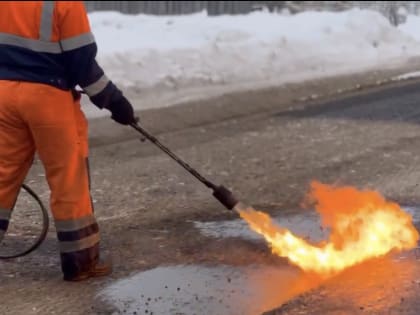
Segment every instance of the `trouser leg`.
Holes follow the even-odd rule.
[[[26,91],[28,95],[39,94],[43,103],[25,107],[25,117],[29,122],[30,128],[38,153],[46,171],[47,180],[51,190],[51,208],[57,231],[63,272],[65,277],[71,277],[87,270],[97,263],[99,256],[99,229],[93,214],[89,186],[88,168],[86,162],[87,154],[84,140],[80,136],[80,124],[78,108],[73,99],[71,93],[40,85],[37,87],[32,84],[27,88],[35,91]]]
[[[17,199],[22,184],[32,164],[34,153],[34,145],[31,133],[28,127],[16,108],[17,99],[16,98],[19,92],[19,84],[15,82],[4,81],[0,81],[0,243],[7,230],[14,205]]]

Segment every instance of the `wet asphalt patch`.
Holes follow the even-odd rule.
[[[286,264],[275,266],[254,265],[242,266],[218,265],[214,266],[194,265],[161,266],[115,282],[103,290],[99,295],[103,299],[109,302],[117,309],[116,314],[151,314],[198,315],[202,314],[211,315],[250,315],[261,314],[273,308],[278,307],[293,297],[318,285],[321,280],[305,274],[297,268]],[[263,241],[262,237],[251,231],[242,219],[214,222],[194,222],[194,227],[207,237],[222,239],[227,238],[238,238],[253,242]],[[315,212],[297,213],[274,217],[278,224],[311,241],[318,242],[327,236],[327,231],[321,228],[319,218]],[[415,223],[420,222],[420,208],[414,207],[404,207],[405,211],[412,215]]]

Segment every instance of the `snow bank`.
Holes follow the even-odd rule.
[[[403,26],[399,29],[391,26],[387,19],[375,11],[354,9],[349,11],[337,13],[327,12],[306,12],[295,15],[286,15],[264,12],[256,12],[248,15],[208,17],[205,12],[186,16],[166,16],[162,17],[141,15],[129,16],[113,12],[97,12],[90,14],[91,26],[99,47],[98,59],[110,78],[122,87],[135,87],[142,90],[156,87],[168,90],[177,90],[199,86],[225,86],[238,84],[271,81],[278,83],[297,81],[359,71],[377,67],[382,68],[396,61],[403,61],[412,56],[420,55],[420,45]]]
[[[410,16],[407,16],[406,22],[398,27],[401,31],[417,40],[418,41],[420,41],[420,17],[418,16],[408,15]]]
[[[413,71],[415,72],[411,72],[400,75],[393,78],[392,79],[392,80],[397,81],[407,80],[420,78],[420,71]]]

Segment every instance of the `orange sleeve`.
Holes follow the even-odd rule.
[[[58,28],[59,40],[63,40],[91,32],[90,24],[86,10],[83,1],[56,1],[57,26]]]

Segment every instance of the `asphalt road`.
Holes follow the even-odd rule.
[[[231,103],[244,102],[248,107],[266,105],[264,111],[241,114],[240,109],[234,109],[237,115],[217,120],[221,106],[206,109],[206,122],[181,128],[160,129],[157,120],[144,120],[145,126],[156,132],[160,139],[209,178],[232,189],[241,200],[273,215],[279,216],[308,211],[300,208],[300,204],[312,180],[378,190],[388,198],[405,205],[420,206],[420,82],[408,82],[371,89],[329,100],[290,103],[276,100],[276,89],[251,96],[247,94],[224,98],[223,111],[228,110]],[[272,265],[287,263],[272,255],[266,245],[235,237],[218,239],[204,235],[194,225],[194,221],[236,220],[236,215],[226,210],[212,198],[210,192],[171,160],[150,144],[140,142],[134,132],[128,140],[95,145],[91,151],[92,179],[92,194],[101,231],[103,250],[113,258],[115,271],[111,277],[80,284],[68,284],[61,281],[56,241],[53,225],[46,241],[38,251],[24,258],[8,262],[0,262],[0,314],[112,314],[113,307],[96,296],[101,289],[118,279],[162,265],[195,264],[222,264],[237,267],[253,264]],[[321,284],[311,291],[296,297],[275,312],[285,314],[417,314],[419,268],[414,257],[394,263],[382,260],[366,267],[360,266],[348,274]],[[26,181],[48,202],[48,192],[41,165],[37,161]],[[103,125],[119,130],[110,122]],[[171,126],[176,125],[176,117],[172,117]]]

